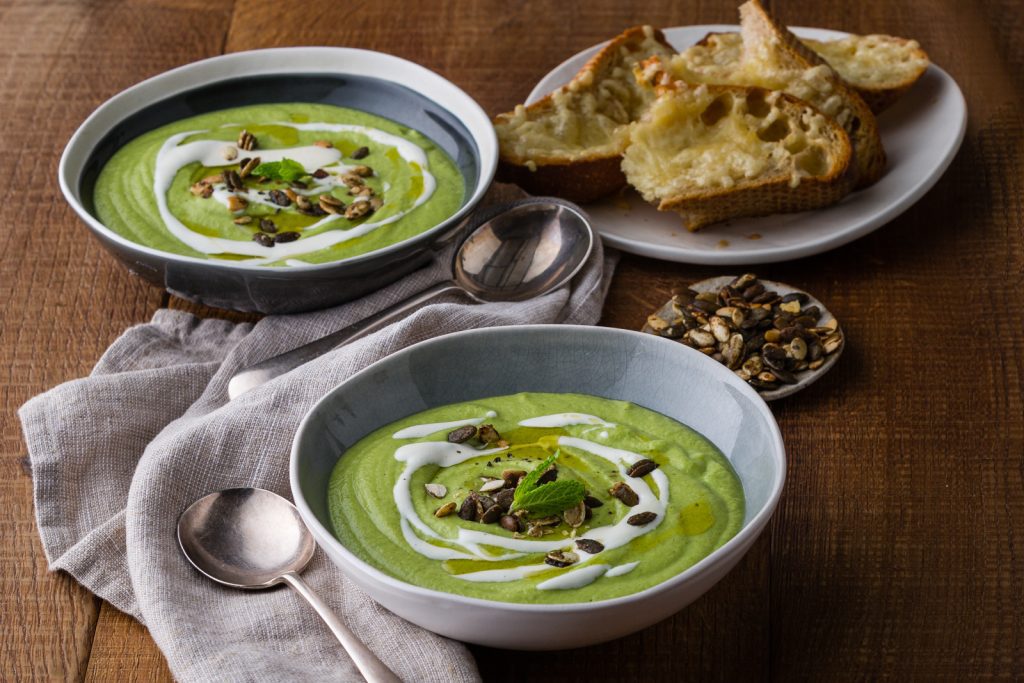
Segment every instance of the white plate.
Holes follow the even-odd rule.
[[[872,186],[851,194],[835,205],[814,211],[743,219],[712,225],[694,234],[684,229],[676,213],[659,212],[630,190],[624,197],[611,198],[585,206],[594,226],[608,244],[631,253],[678,262],[721,265],[768,263],[808,256],[836,248],[873,231],[908,209],[936,183],[959,149],[966,127],[966,103],[956,83],[946,72],[932,64],[914,87],[878,118],[882,140],[889,160],[885,175]],[[600,44],[576,54],[545,76],[528,96],[528,104],[568,82],[584,63],[601,48]],[[704,25],[664,29],[667,40],[679,49],[687,48],[710,32],[739,31],[736,25]],[[798,36],[826,40],[844,37],[845,33],[823,29],[792,28]]]

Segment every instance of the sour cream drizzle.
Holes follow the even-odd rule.
[[[562,413],[532,418],[520,421],[519,425],[525,427],[550,428],[563,427],[573,425],[594,425],[608,427],[614,427],[614,423],[608,423],[598,417],[592,415],[579,413]]]
[[[488,411],[483,417],[447,422],[416,425],[399,430],[392,435],[392,439],[399,439],[421,438],[442,430],[451,430],[459,427],[471,425],[479,425],[486,419],[495,417],[497,413],[493,411]]]
[[[431,560],[470,559],[497,561],[519,558],[529,553],[546,552],[566,548],[571,539],[545,541],[508,537],[477,530],[460,529],[455,539],[442,538],[419,518],[413,505],[410,483],[416,471],[427,464],[448,467],[473,458],[504,452],[508,448],[476,449],[466,445],[437,441],[402,445],[395,452],[395,459],[406,464],[393,489],[394,502],[400,515],[403,535],[413,550]],[[657,496],[643,478],[628,478],[640,502],[630,510],[630,516],[643,512],[652,512],[658,516],[655,521],[643,526],[631,526],[625,517],[613,525],[590,529],[581,537],[596,540],[604,546],[604,551],[594,554],[574,550],[581,559],[563,573],[536,585],[539,590],[569,589],[585,586],[603,576],[617,576],[630,572],[639,562],[633,562],[614,567],[600,563],[588,564],[605,552],[620,547],[657,528],[663,520],[669,499],[669,481],[663,471],[657,469],[650,473],[658,489]],[[624,480],[629,466],[645,457],[637,453],[600,444],[579,437],[559,436],[557,443],[596,456],[616,466]],[[531,564],[511,568],[477,571],[454,575],[459,579],[477,582],[505,582],[518,580],[552,568],[545,564]],[[595,416],[579,413],[565,413],[535,417],[520,421],[520,427],[562,427],[576,425],[588,425],[609,428],[616,426]],[[419,438],[439,431],[469,424],[477,424],[497,414],[490,410],[485,417],[451,422],[416,425],[394,432],[393,439]],[[511,551],[497,555],[484,550],[481,545]]]
[[[607,570],[604,576],[613,577],[623,575],[628,573],[634,569],[639,563],[639,561],[634,561],[613,567]]]
[[[411,207],[378,221],[367,221],[347,230],[332,230],[291,242],[266,247],[254,242],[212,237],[196,233],[178,220],[168,208],[167,194],[179,169],[195,161],[210,167],[225,166],[223,151],[232,144],[216,140],[201,140],[180,144],[182,140],[210,130],[190,131],[170,136],[161,147],[156,158],[153,187],[159,213],[169,232],[192,249],[207,254],[231,253],[257,257],[246,261],[247,265],[263,265],[280,261],[291,267],[309,265],[293,258],[318,251],[369,233],[381,227],[395,222],[430,198],[436,189],[436,180],[430,172],[426,153],[417,145],[401,137],[373,128],[347,124],[279,122],[272,124],[306,131],[357,132],[383,145],[394,147],[405,162],[422,173],[423,189]],[[259,157],[263,162],[278,161],[286,157],[299,163],[308,172],[338,164],[342,154],[337,149],[312,146],[298,146],[287,148],[260,150]],[[270,201],[253,190],[241,193],[249,202],[266,204]],[[340,215],[329,215],[304,230],[316,229],[341,219]],[[213,199],[227,206],[229,192],[224,188],[217,188]],[[306,195],[327,191],[333,180],[318,184]],[[335,170],[344,171],[351,167],[339,165]]]
[[[606,564],[595,564],[558,575],[542,582],[537,585],[538,590],[550,590],[579,588],[587,585],[606,574],[610,566]]]

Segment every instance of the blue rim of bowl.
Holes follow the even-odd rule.
[[[774,513],[781,495],[787,472],[787,459],[780,429],[767,403],[749,386],[723,365],[705,357],[700,352],[668,339],[625,329],[577,325],[542,324],[523,326],[503,326],[466,330],[440,336],[417,343],[379,360],[350,377],[319,399],[301,420],[292,443],[289,466],[289,482],[294,503],[315,537],[321,537],[344,556],[345,560],[364,573],[396,590],[410,592],[424,598],[453,601],[470,606],[487,607],[499,606],[529,612],[568,612],[597,610],[629,603],[672,588],[731,559],[728,550],[757,539],[753,529],[762,529]],[[761,510],[729,540],[700,561],[668,579],[641,591],[614,598],[588,602],[541,604],[474,598],[414,585],[391,576],[367,563],[350,551],[318,519],[301,494],[298,469],[298,442],[315,412],[346,383],[376,370],[377,366],[398,356],[411,353],[416,349],[448,343],[454,338],[495,334],[507,337],[508,333],[571,329],[596,334],[621,335],[669,345],[679,353],[692,353],[702,358],[709,373],[734,387],[760,407],[767,420],[774,449],[778,454],[780,466],[772,484],[768,500]]]
[[[94,232],[128,250],[167,260],[258,273],[330,271],[339,266],[362,263],[403,250],[413,241],[426,241],[458,225],[470,215],[491,185],[498,163],[497,138],[488,116],[476,101],[462,89],[442,76],[414,62],[386,53],[355,48],[333,47],[287,47],[245,51],[225,54],[179,66],[144,80],[116,94],[102,103],[79,126],[63,149],[58,168],[58,180],[64,198],[83,222]],[[148,97],[145,101],[131,103],[135,96],[158,82],[170,79],[214,63],[229,64],[234,61],[243,63],[256,55],[295,54],[308,51],[320,52],[333,57],[357,56],[381,58],[399,68],[412,69],[420,77],[433,80],[464,98],[463,104],[480,123],[482,136],[476,134],[471,124],[425,93],[414,89],[416,93],[435,102],[463,124],[477,148],[479,176],[471,194],[456,213],[431,228],[400,242],[364,254],[322,263],[288,267],[287,271],[225,260],[206,259],[172,253],[146,246],[125,237],[107,227],[87,210],[69,180],[69,156],[93,123],[111,109],[124,105],[126,110],[118,116],[118,122],[159,101]],[[238,78],[238,74],[226,75],[212,81],[196,83],[164,93],[164,97],[180,95],[192,89]],[[352,72],[327,67],[300,73],[312,75],[348,74]],[[101,143],[104,135],[114,128],[112,124],[98,135],[96,145]],[[491,152],[488,159],[487,146]]]

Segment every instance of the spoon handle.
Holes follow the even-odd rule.
[[[396,675],[359,639],[297,574],[289,572],[281,575],[280,579],[293,588],[314,608],[342,645],[368,683],[401,683],[401,679]]]
[[[310,342],[247,367],[234,375],[228,385],[229,398],[233,400],[242,394],[298,367],[342,345],[363,337],[412,312],[441,294],[452,291],[465,292],[452,281],[444,281],[348,326]]]

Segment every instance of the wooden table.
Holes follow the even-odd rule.
[[[773,406],[787,443],[790,465],[786,492],[768,531],[731,575],[693,606],[647,631],[605,646],[575,652],[523,655],[473,648],[486,679],[660,680],[917,677],[1024,677],[1024,233],[1024,145],[1021,90],[1024,86],[1024,14],[1018,0],[915,0],[838,3],[792,0],[771,3],[783,20],[793,24],[913,36],[961,84],[971,116],[964,147],[943,179],[923,200],[884,229],[827,255],[759,268],[760,275],[804,286],[829,304],[848,332],[848,351],[830,376],[801,394]],[[225,52],[284,45],[343,45],[383,50],[418,62],[460,84],[492,114],[512,108],[544,73],[574,52],[641,22],[664,26],[735,21],[728,2],[503,2],[472,0],[444,3],[217,0],[152,0],[132,3],[3,1],[0,5],[0,155],[10,183],[0,208],[0,337],[3,341],[0,430],[0,679],[165,680],[170,673],[144,628],[62,576],[48,573],[34,524],[30,482],[15,408],[37,392],[87,373],[105,348],[126,326],[145,321],[161,306],[197,309],[133,278],[92,240],[60,196],[55,179],[59,153],[74,128],[103,100],[139,80],[180,64]],[[602,324],[636,329],[672,287],[721,271],[626,256],[615,278]]]

